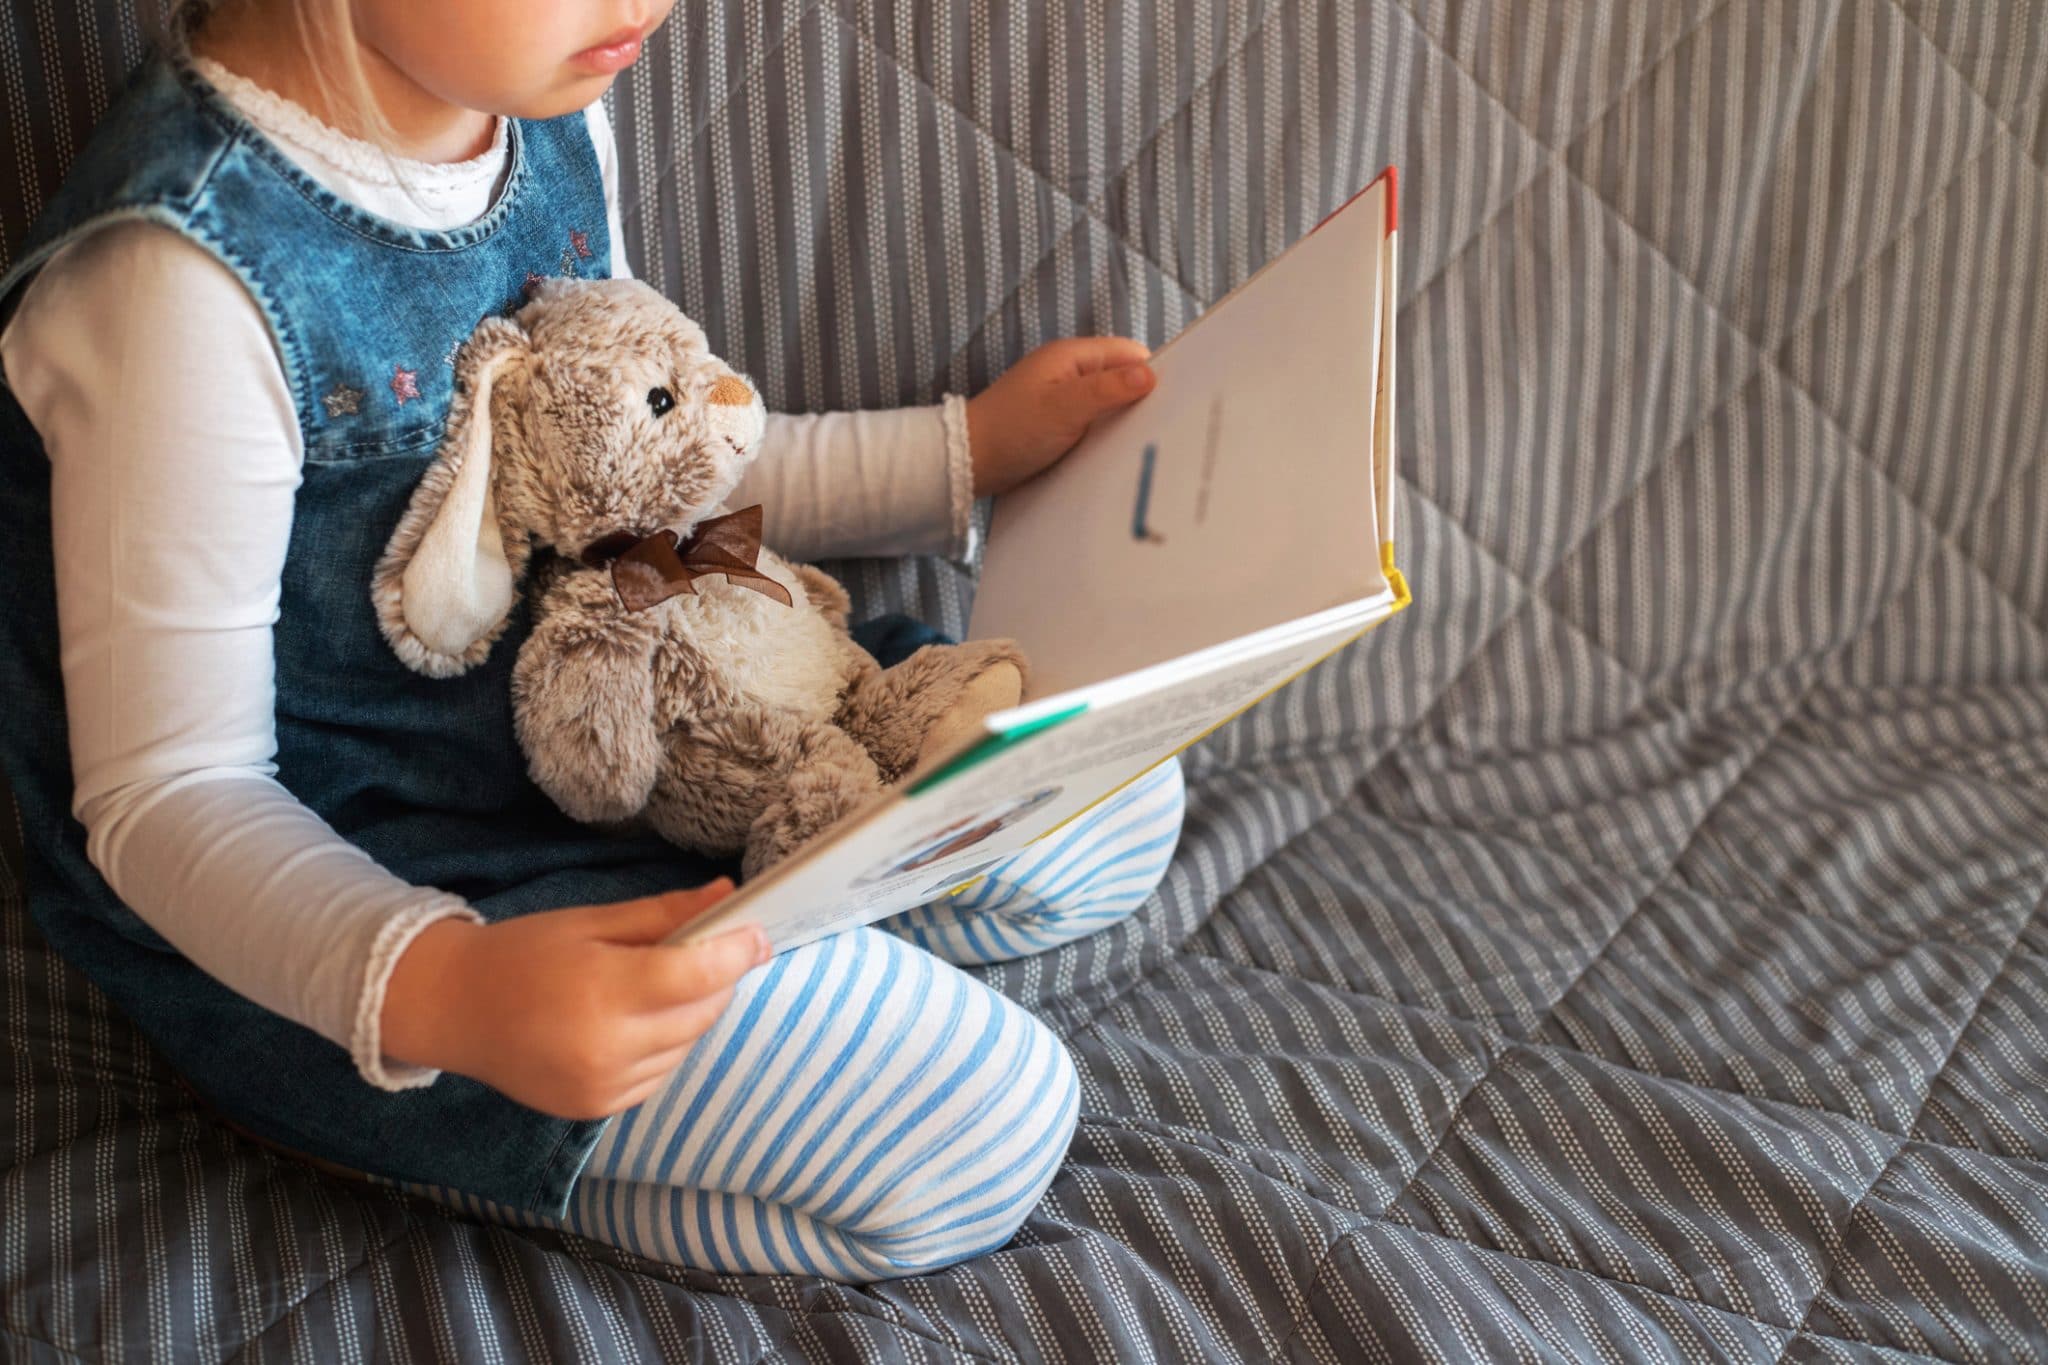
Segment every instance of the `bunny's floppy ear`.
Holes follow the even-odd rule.
[[[457,675],[484,660],[516,602],[517,581],[527,556],[527,536],[500,523],[493,486],[491,400],[494,381],[528,357],[525,333],[508,318],[487,319],[464,345],[457,362],[456,387],[445,436],[436,458],[422,478],[374,573],[373,597],[380,628],[399,658],[411,669],[435,678]]]

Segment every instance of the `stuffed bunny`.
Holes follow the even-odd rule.
[[[703,330],[654,290],[634,280],[545,280],[514,316],[487,318],[459,350],[449,427],[374,573],[373,600],[383,634],[406,665],[432,677],[452,676],[480,663],[504,629],[528,562],[540,551],[533,629],[517,656],[512,683],[516,732],[534,780],[573,818],[591,823],[646,823],[676,844],[718,855],[742,854],[746,876],[765,869],[928,757],[959,743],[985,715],[1020,701],[1026,662],[1008,640],[926,647],[885,671],[847,633],[848,596],[829,575],[758,548],[759,508],[728,514],[722,505],[755,455],[766,421],[757,391],[709,351]]]

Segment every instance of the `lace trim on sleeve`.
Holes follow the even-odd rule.
[[[351,1056],[363,1080],[380,1090],[395,1091],[429,1086],[440,1074],[439,1069],[411,1065],[384,1057],[381,1042],[381,1014],[392,969],[415,937],[427,926],[443,918],[462,917],[480,924],[485,920],[475,909],[454,898],[433,899],[396,914],[381,928],[371,946],[351,1038]]]
[[[974,479],[965,396],[948,392],[943,398],[942,414],[946,435],[951,514],[951,540],[946,553],[949,558],[964,561],[971,558],[974,545]]]

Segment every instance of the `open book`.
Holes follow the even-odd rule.
[[[1408,604],[1408,592],[1393,562],[1392,483],[1397,179],[1391,168],[1152,355],[1157,384],[1143,399],[1098,421],[1069,456],[995,505],[969,637],[1015,637],[1031,661],[1030,694],[1019,707],[988,717],[982,735],[921,769],[678,932],[683,940],[754,922],[783,949],[966,889],[988,867],[1054,831]]]

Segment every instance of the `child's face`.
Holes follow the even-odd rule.
[[[511,117],[548,118],[582,108],[600,97],[617,74],[639,56],[640,43],[665,20],[675,0],[437,0],[430,5],[411,0],[357,0],[357,27],[360,40],[422,89],[454,105]]]

